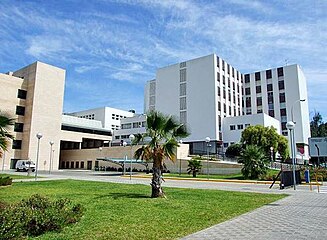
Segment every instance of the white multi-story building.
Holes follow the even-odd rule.
[[[205,148],[204,140],[208,135],[214,143],[210,151],[217,152],[223,140],[222,135],[222,118],[227,117],[264,113],[269,115],[280,121],[283,135],[287,135],[286,122],[293,119],[296,123],[295,132],[296,143],[307,144],[310,136],[309,116],[307,95],[306,80],[302,71],[298,65],[294,65],[271,69],[243,75],[233,67],[215,54],[206,56],[158,69],[156,75],[156,79],[147,82],[145,89],[145,112],[154,109],[164,113],[174,115],[182,122],[188,124],[192,134],[184,141],[190,143],[191,153],[194,149]]]
[[[212,152],[221,145],[222,137],[222,118],[229,116],[238,116],[242,114],[242,76],[240,72],[215,54],[214,54],[158,69],[155,80],[149,81],[145,88],[145,112],[152,109],[160,111],[166,114],[175,115],[182,122],[187,124],[191,131],[191,135],[185,139],[185,142],[191,143],[190,149],[197,149],[202,146],[205,138],[210,137],[212,141]]]
[[[80,111],[79,112],[69,113],[69,115],[76,116],[82,118],[90,119],[95,120],[101,121],[102,123],[103,128],[108,129],[113,131],[116,130],[120,129],[121,120],[128,117],[133,117],[135,113],[135,111],[134,110],[126,111],[109,107],[100,107],[102,108],[98,108]]]

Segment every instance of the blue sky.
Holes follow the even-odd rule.
[[[302,66],[308,82],[309,105],[311,114],[315,110],[319,111],[327,121],[327,14],[327,1],[310,0],[266,1],[228,0],[213,1],[191,0],[170,1],[132,0],[63,0],[57,1],[35,0],[0,0],[0,72],[14,71],[37,60],[67,69],[64,105],[64,112],[71,112],[95,107],[108,106],[127,110],[134,109],[139,113],[143,112],[143,89],[146,81],[155,78],[155,73],[157,68],[209,54],[214,52],[243,73],[285,65],[285,59],[290,64],[296,63]]]

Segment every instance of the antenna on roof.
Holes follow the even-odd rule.
[[[285,66],[289,65],[288,64],[288,61],[290,60],[286,59],[285,60]]]

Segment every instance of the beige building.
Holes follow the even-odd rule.
[[[7,113],[15,119],[15,125],[12,129],[15,139],[9,143],[8,149],[1,160],[1,167],[6,170],[15,168],[16,160],[23,159],[30,159],[36,162],[38,144],[37,133],[43,133],[39,143],[39,156],[38,169],[43,170],[47,170],[51,169],[56,170],[60,167],[59,159],[60,151],[64,149],[97,148],[103,146],[104,142],[112,140],[112,134],[110,130],[103,129],[101,122],[94,121],[86,119],[79,119],[69,116],[62,115],[65,79],[65,70],[57,67],[40,62],[36,62],[28,66],[14,72],[10,72],[6,74],[0,74],[0,110]],[[53,143],[51,147],[50,142]]]

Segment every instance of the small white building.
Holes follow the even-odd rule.
[[[277,131],[278,134],[281,134],[281,131],[280,122],[276,119],[264,113],[259,113],[261,114],[246,115],[233,117],[227,117],[223,119],[223,146],[225,149],[230,145],[239,142],[241,138],[242,131],[246,128],[250,126],[260,125],[266,127],[270,127],[270,126],[274,127]]]
[[[119,129],[120,129],[120,120],[125,118],[134,116],[135,111],[133,110],[127,111],[113,108],[109,107],[100,107],[102,108],[98,108],[80,111],[79,112],[69,113],[69,115],[75,116],[88,119],[97,120],[101,121],[102,123],[103,128],[112,130],[113,131]]]

